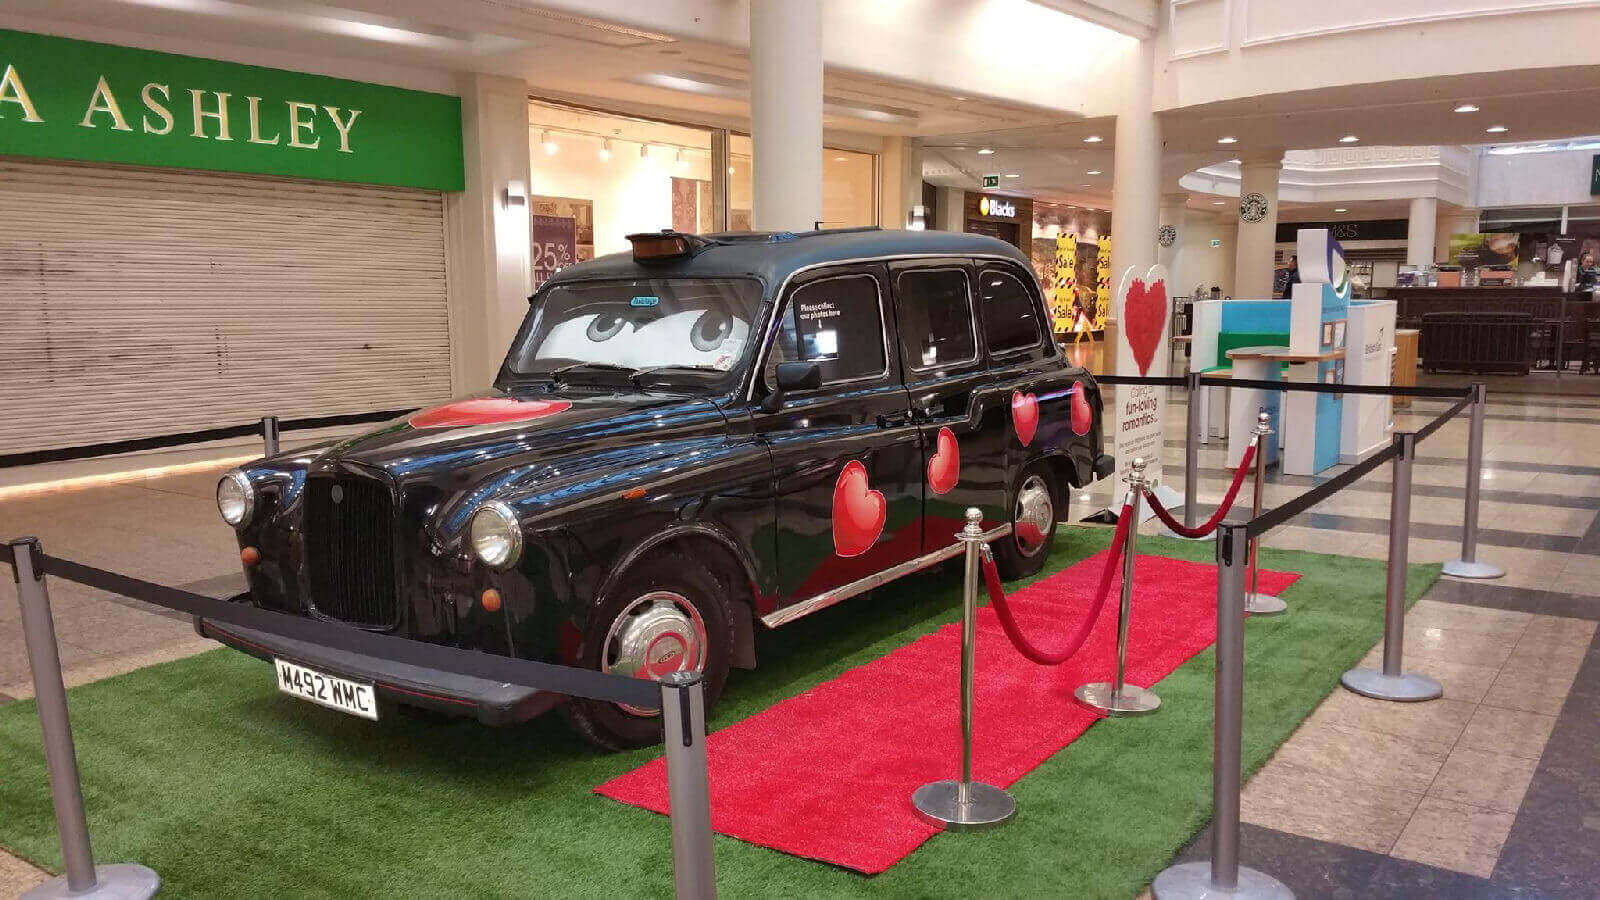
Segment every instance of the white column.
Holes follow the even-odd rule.
[[[1113,290],[1128,267],[1135,267],[1141,276],[1157,261],[1157,236],[1161,198],[1160,167],[1162,144],[1160,124],[1153,111],[1154,40],[1144,40],[1131,55],[1124,106],[1118,111],[1115,128],[1111,276]]]
[[[1436,198],[1414,198],[1410,200],[1407,237],[1407,264],[1424,268],[1435,262],[1434,256],[1438,219],[1438,202]]]
[[[1158,239],[1157,260],[1169,269],[1169,286],[1179,289],[1188,284],[1187,277],[1181,273],[1180,265],[1185,237],[1184,221],[1188,194],[1184,192],[1162,194],[1158,217],[1159,222],[1158,233],[1170,226],[1176,235],[1169,246],[1161,246]]]
[[[750,50],[752,74],[753,226],[756,230],[809,230],[822,218],[823,72],[820,0],[752,0],[750,7]]]
[[[1246,159],[1241,165],[1241,209],[1246,197],[1258,193],[1267,199],[1266,216],[1257,222],[1247,222],[1241,216],[1238,226],[1235,284],[1236,290],[1233,296],[1240,299],[1268,299],[1272,297],[1278,204],[1278,187],[1282,164],[1280,151],[1254,159]]]
[[[965,191],[961,189],[941,186],[936,190],[937,221],[939,230],[961,232],[965,231]]]
[[[446,194],[447,242],[453,391],[458,394],[479,390],[490,385],[526,312],[531,282],[528,192],[530,181],[530,138],[528,124],[528,86],[522,80],[470,73],[459,80],[463,122],[465,186],[463,192]]]

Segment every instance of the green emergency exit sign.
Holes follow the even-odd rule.
[[[986,174],[982,176],[983,188],[995,188],[999,186],[1000,178],[1000,174]]]
[[[1592,157],[1591,178],[1591,184],[1590,191],[1591,195],[1600,195],[1600,154],[1597,154]]]

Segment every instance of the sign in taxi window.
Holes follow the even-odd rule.
[[[791,296],[780,331],[780,353],[785,359],[819,363],[824,383],[880,375],[886,370],[882,319],[877,281],[867,274],[826,279],[800,287]]]

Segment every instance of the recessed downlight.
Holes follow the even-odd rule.
[[[1006,173],[1004,177],[1011,179],[1019,178],[1021,173]]]
[[[1227,201],[1223,200],[1214,200],[1211,205],[1225,205]]]
[[[1508,131],[1507,127],[1503,125],[1494,125],[1485,129],[1486,133],[1498,134],[1499,133],[1504,133]]]
[[[1082,142],[1089,143],[1098,143],[1103,141],[1102,137],[1098,135],[1091,135],[1084,138]]]
[[[1237,143],[1238,139],[1233,136],[1225,136],[1219,138],[1217,141],[1218,144],[1232,144]]]
[[[1339,140],[1338,142],[1348,144],[1357,142],[1360,140],[1358,136],[1352,134],[1343,136]]]
[[[1333,211],[1336,213],[1344,213],[1348,212],[1348,208],[1335,208]]]
[[[1085,174],[1092,176],[1096,176],[1102,174],[1102,170],[1088,170]]]
[[[1463,103],[1455,108],[1453,112],[1460,113],[1471,113],[1479,111],[1480,107],[1470,103]]]
[[[995,153],[995,151],[993,148],[985,147],[980,149],[976,152],[980,155],[991,155]]]

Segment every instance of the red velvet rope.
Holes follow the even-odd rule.
[[[1127,535],[1132,517],[1131,504],[1125,504],[1118,518],[1118,525],[1105,561],[1097,595],[1090,610],[1074,632],[1068,637],[1064,646],[1057,649],[1041,648],[1031,643],[1020,629],[1009,606],[994,563],[989,554],[984,554],[982,567],[991,602],[1004,631],[1021,654],[1032,662],[1042,665],[1057,665],[1072,657],[1083,645],[1098,619],[1107,597]]]
[[[1256,441],[1252,441],[1247,447],[1233,480],[1219,507],[1209,519],[1195,528],[1189,528],[1180,523],[1161,504],[1155,493],[1146,488],[1145,495],[1153,512],[1171,530],[1178,535],[1189,538],[1199,538],[1210,534],[1220,523],[1230,510],[1240,489],[1246,473],[1250,468],[1256,449]],[[1195,498],[1186,498],[1186,502],[1196,502]]]

